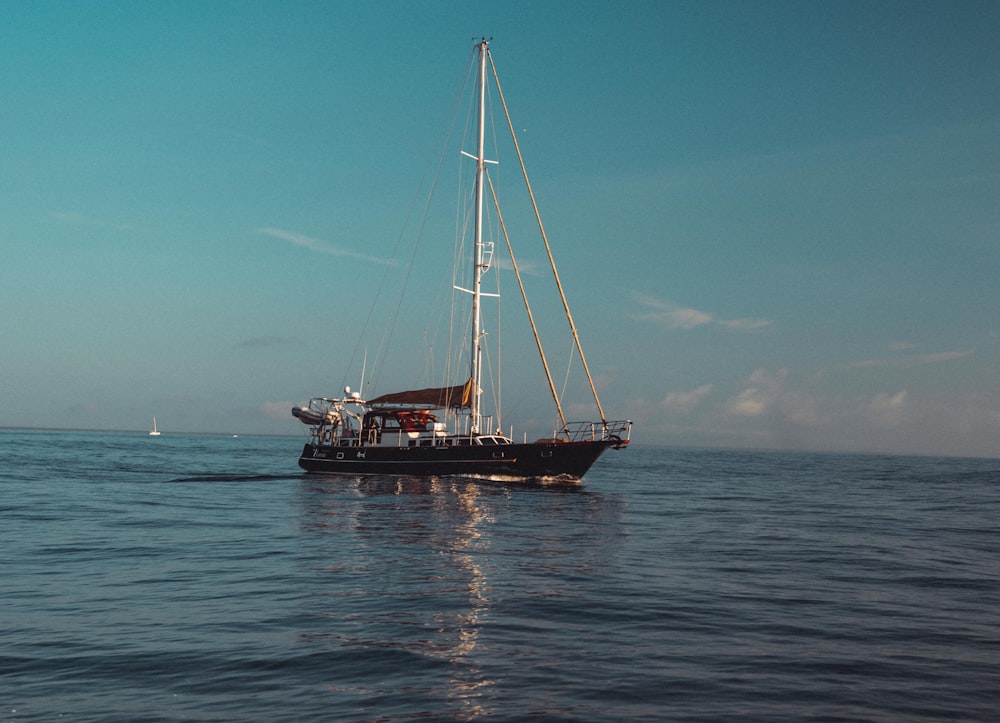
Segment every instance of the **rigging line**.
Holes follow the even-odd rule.
[[[388,349],[395,330],[399,314],[402,307],[409,280],[412,274],[415,260],[431,208],[431,200],[437,187],[445,161],[446,153],[442,152],[433,176],[430,189],[417,229],[416,236],[397,299],[397,303],[386,333],[384,337],[384,348]],[[453,135],[458,116],[458,106],[471,77],[474,66],[471,58],[465,80],[463,84],[463,92],[459,93],[453,105],[453,109],[450,115],[452,119],[446,138],[450,139]],[[447,148],[447,141],[442,145]]]
[[[518,158],[534,212],[550,263],[551,268],[561,298],[568,323],[599,413],[601,418],[602,424],[606,424],[606,417],[584,354],[577,330],[574,323],[563,287],[561,283],[549,243],[540,216],[517,139],[505,100],[491,53],[487,49],[487,55],[497,88],[497,93],[503,107],[513,143]]]
[[[467,279],[468,266],[459,262],[465,255],[464,251],[469,240],[471,220],[476,208],[475,199],[475,185],[467,192],[465,169],[469,166],[463,160],[458,167],[458,175],[455,224],[454,261],[452,278],[451,311],[451,322],[449,326],[449,345],[448,368],[457,367],[466,356],[467,349],[454,343],[455,339],[456,318],[459,313],[458,299],[463,298],[464,289],[475,285],[474,276],[480,269],[475,270],[472,279]],[[478,117],[478,95],[470,94],[470,101],[463,137],[467,139],[472,133],[471,129],[478,131],[478,126],[472,126]],[[490,130],[492,134],[494,148],[496,144],[496,128],[492,121],[494,116],[490,113],[484,114],[491,122]],[[491,89],[486,85],[484,103],[492,105]],[[467,338],[471,333],[471,324],[472,320],[471,315],[466,321],[466,328],[462,333]],[[484,214],[484,221],[491,225],[489,236],[495,235],[492,231],[492,219]],[[469,154],[462,151],[462,157],[473,157]],[[479,44],[474,49],[478,59]],[[499,402],[494,400],[498,414]],[[478,143],[478,139],[473,136],[473,140]],[[492,388],[498,390],[498,385]]]
[[[573,352],[574,350],[571,344],[569,351],[569,357],[567,361],[566,373],[563,384],[562,393],[563,398],[565,398],[566,392],[570,378],[570,374],[572,365],[572,361],[574,356]]]
[[[489,239],[490,253],[487,263],[489,268],[483,271],[492,271],[492,277],[495,281],[495,290],[497,299],[496,312],[495,343],[491,345],[485,331],[482,331],[484,357],[487,367],[487,374],[490,385],[495,421],[497,429],[502,429],[502,366],[501,362],[502,342],[501,305],[499,301],[501,294],[500,281],[501,277],[499,263],[494,263],[493,242],[498,233],[494,227],[495,221],[487,208],[483,209],[482,220],[487,227],[480,240],[486,243],[485,239]],[[492,111],[493,106],[491,89],[487,84],[485,101],[490,110],[486,113],[494,149],[498,148],[495,117]],[[495,354],[495,367],[494,360],[490,353],[493,349]],[[499,174],[499,164],[494,166]]]
[[[499,392],[498,379],[499,381],[498,365],[495,369],[493,362],[493,346],[485,341],[482,346],[483,356],[483,362],[486,368],[486,374],[483,383],[483,387],[489,384],[489,389],[492,400],[494,412],[493,416],[495,421],[499,420]],[[499,346],[497,346],[497,356],[499,360]],[[483,391],[485,394],[485,387]]]
[[[502,411],[502,355],[503,341],[502,337],[501,294],[501,276],[499,263],[496,264],[494,275],[496,282],[497,301],[496,308],[496,372],[490,376],[495,380],[495,391],[494,408],[496,416],[497,429],[502,429],[503,420]]]
[[[464,279],[459,277],[461,265],[457,261],[464,256],[467,233],[467,212],[464,221],[461,220],[462,211],[465,207],[461,190],[464,186],[462,179],[462,165],[460,162],[458,172],[458,199],[455,226],[455,235],[453,243],[453,261],[452,265],[448,333],[446,348],[446,357],[443,378],[446,384],[452,377],[453,371],[461,364],[462,358],[461,346],[456,349],[456,331],[458,311],[459,286],[464,286]],[[468,336],[464,333],[458,337]]]
[[[428,174],[424,174],[418,185],[418,190],[411,201],[405,217],[404,223],[394,245],[389,264],[386,265],[374,294],[360,334],[345,371],[345,376],[341,386],[345,383],[366,337],[376,307],[388,280],[389,271],[394,267],[418,200],[422,195],[421,191],[428,183]],[[406,286],[430,208],[430,202],[438,183],[446,154],[442,152],[436,168],[431,176],[430,187],[417,229],[415,242],[407,272],[400,290],[395,313],[373,359],[372,368],[372,383],[376,385],[381,372],[382,356],[390,341],[402,301]],[[474,51],[470,56],[464,79],[454,97],[452,108],[450,125],[444,123],[439,131],[437,147],[447,148],[458,117],[458,108],[463,98],[475,65],[476,55]]]
[[[502,346],[501,333],[502,327],[500,323],[501,313],[501,305],[497,302],[497,323],[495,335],[495,343],[491,343],[490,339],[484,331],[482,335],[483,341],[482,347],[484,363],[487,371],[483,385],[485,388],[487,380],[489,384],[495,419],[497,428],[502,428],[502,366],[501,362]],[[495,268],[494,273],[497,285],[497,297],[500,297],[500,289],[499,285],[500,279],[499,269]]]
[[[538,331],[526,292],[512,248],[493,184],[489,172],[486,177],[497,213],[498,219],[511,259],[512,265],[521,293],[537,347],[551,394],[563,428],[565,431],[567,426],[561,404],[539,335]]]
[[[456,336],[456,329],[459,306],[458,301],[459,295],[458,286],[470,286],[465,277],[467,270],[466,265],[458,262],[465,256],[469,232],[469,220],[473,206],[466,191],[466,184],[464,170],[465,164],[460,157],[457,172],[455,235],[453,253],[451,302],[448,347],[449,352],[446,378],[450,379],[454,369],[462,363],[465,346],[456,344],[456,338],[464,338],[468,336],[469,328],[463,329],[460,335]],[[468,121],[465,130],[468,132]],[[465,323],[469,324],[468,318]]]
[[[471,287],[471,282],[466,280],[467,266],[459,261],[464,258],[469,234],[470,218],[473,212],[474,204],[471,198],[475,195],[468,190],[465,171],[466,165],[461,154],[456,170],[456,189],[452,270],[447,351],[447,358],[444,376],[446,382],[452,378],[453,372],[462,362],[464,355],[464,346],[456,344],[456,319],[459,309],[457,287]],[[473,50],[462,97],[469,101],[466,111],[461,143],[462,145],[470,134],[475,121],[476,105],[474,93],[465,94],[469,87],[473,67],[478,59],[478,45]],[[469,329],[463,331],[464,338],[468,336]]]
[[[459,261],[465,257],[465,250],[469,241],[471,220],[475,209],[474,185],[471,189],[467,187],[466,162],[461,158],[457,168],[455,227],[453,255],[451,305],[449,320],[448,353],[445,374],[445,380],[452,378],[453,370],[459,366],[465,357],[464,347],[455,343],[456,317],[460,310],[456,299],[463,298],[456,290],[461,287],[467,288],[473,286],[473,281],[467,278],[468,267]],[[468,94],[469,104],[466,112],[462,144],[476,131],[477,99],[476,94]],[[491,89],[486,87],[486,104],[492,104]],[[473,49],[473,60],[478,59],[478,45]],[[496,147],[496,127],[491,125],[494,142]],[[462,332],[467,338],[471,330],[467,328]],[[461,156],[468,156],[463,150]],[[467,81],[466,89],[471,84]],[[487,114],[492,121],[492,114]]]

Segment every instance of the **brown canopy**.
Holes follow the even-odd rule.
[[[434,408],[470,408],[474,386],[472,379],[463,384],[450,387],[425,389],[386,394],[367,401],[372,406],[383,405],[409,405],[426,406]]]

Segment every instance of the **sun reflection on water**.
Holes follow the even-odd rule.
[[[507,488],[458,479],[360,478],[346,480],[319,478],[304,485],[303,528],[322,544],[335,543],[333,553],[319,572],[328,585],[320,595],[324,630],[307,632],[302,638],[313,643],[321,639],[339,646],[367,650],[391,648],[409,651],[428,664],[428,676],[444,699],[448,715],[468,720],[491,714],[488,692],[495,683],[484,673],[479,647],[482,626],[490,611],[492,591],[487,568],[483,563],[491,547],[490,527],[495,521],[495,506],[511,493]],[[444,680],[431,663],[446,663],[448,676]],[[356,687],[337,685],[333,689],[350,689],[356,695],[362,692]]]

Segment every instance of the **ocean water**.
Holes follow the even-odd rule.
[[[0,431],[0,720],[315,720],[319,721],[490,720],[869,720],[874,721],[995,720],[1000,709],[1000,461],[635,448],[606,454],[578,489],[514,486],[449,479],[337,478],[302,474],[295,465],[300,439]]]

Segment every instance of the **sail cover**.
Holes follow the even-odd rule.
[[[429,406],[435,408],[470,408],[474,386],[473,380],[470,379],[462,385],[440,388],[431,388],[393,393],[387,394],[368,401],[368,405],[412,405]]]

